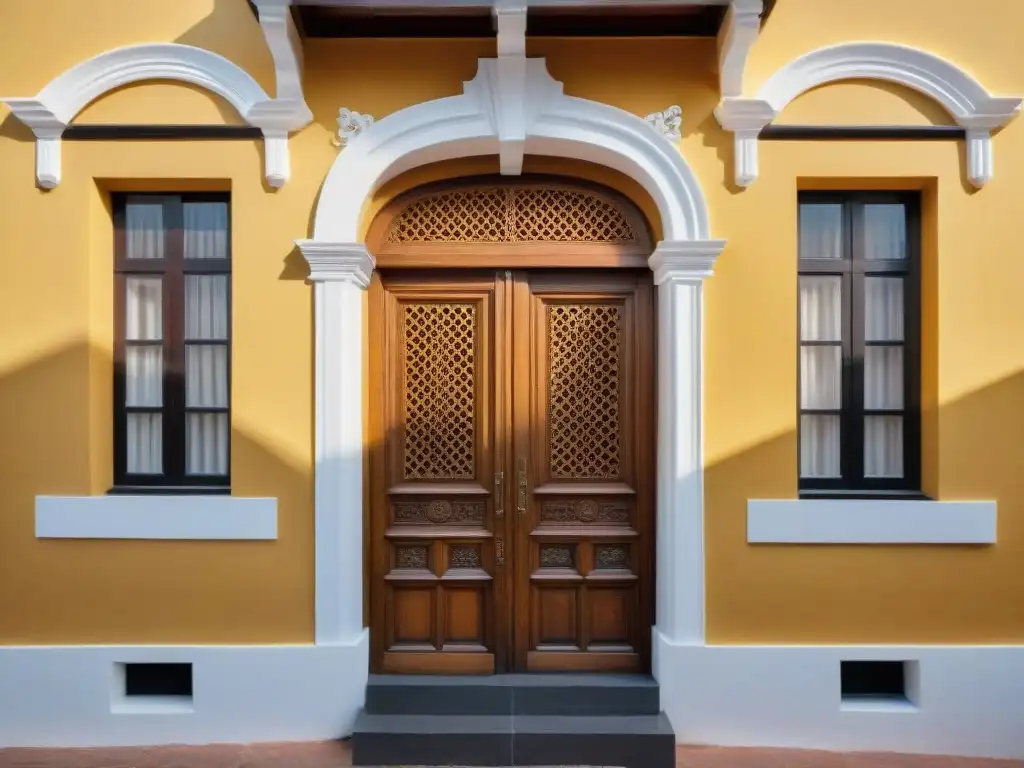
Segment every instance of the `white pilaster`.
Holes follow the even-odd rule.
[[[704,604],[704,573],[702,399],[702,290],[704,278],[711,276],[714,262],[724,246],[724,240],[660,242],[649,262],[658,290],[658,398],[657,579],[657,633],[674,644],[703,644],[705,635]]]
[[[363,633],[363,548],[362,483],[363,463],[362,406],[363,291],[367,288],[375,263],[364,244],[299,240],[297,244],[310,267],[309,281],[314,284],[315,324],[315,640],[318,645],[348,643]]]

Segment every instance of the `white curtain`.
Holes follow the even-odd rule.
[[[228,204],[221,202],[196,202],[184,204],[184,258],[189,259],[228,259]]]
[[[839,410],[842,404],[842,360],[840,343],[842,336],[842,303],[841,280],[838,276],[800,276],[799,287],[800,336],[802,342],[837,342],[829,345],[802,345],[800,349],[800,390],[801,408],[817,410]],[[823,478],[840,476],[840,420],[838,415],[816,414],[802,414],[800,428],[801,476]]]
[[[126,334],[125,365],[126,383],[125,406],[161,408],[163,391],[163,350],[160,344],[140,344],[132,342],[156,342],[162,340],[162,280],[158,277],[127,277],[126,282]],[[162,472],[162,417],[160,413],[129,413],[127,419],[127,472],[141,474],[158,474]]]
[[[226,341],[228,337],[228,301],[229,277],[225,275],[186,275],[185,283],[186,295],[186,403],[187,407],[228,407],[228,348],[226,344],[204,344],[195,342],[210,341]],[[186,420],[186,471],[190,474],[228,474],[229,417],[227,413],[189,413]]]
[[[799,209],[800,259],[838,259],[842,257],[841,243],[842,229],[842,206],[838,204],[815,204],[802,204]]]
[[[904,406],[904,349],[901,343],[904,338],[904,285],[902,277],[866,277],[865,282],[865,341],[870,342],[896,342],[891,345],[870,345],[865,348],[864,375],[865,410],[902,410]],[[903,477],[903,417],[896,415],[869,415],[864,416],[864,457],[865,477]],[[899,209],[902,223],[902,209],[898,206],[888,206]]]
[[[865,258],[869,260],[902,260],[906,258],[906,216],[903,204],[869,204],[864,206],[864,236]]]
[[[800,448],[801,478],[840,478],[840,416],[802,414],[801,418],[800,433]]]
[[[162,259],[164,255],[164,239],[163,206],[161,202],[138,197],[129,197],[126,206],[125,239],[126,253],[127,259]]]

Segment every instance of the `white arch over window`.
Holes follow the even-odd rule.
[[[197,47],[173,43],[148,43],[112,49],[75,65],[52,80],[33,98],[3,98],[16,117],[33,130],[37,140],[36,172],[38,184],[44,188],[53,188],[60,182],[60,138],[64,130],[84,107],[104,94],[123,86],[139,82],[160,80],[184,82],[206,89],[228,101],[249,124],[261,129],[266,143],[266,175],[272,186],[280,186],[288,177],[287,135],[311,122],[312,115],[303,101],[272,99],[246,71],[221,55]]]
[[[481,59],[476,77],[465,84],[463,94],[411,106],[378,121],[343,109],[340,118],[343,149],[328,174],[317,205],[312,238],[296,241],[309,265],[315,305],[315,417],[316,643],[341,643],[364,636],[362,602],[362,496],[363,296],[375,264],[362,238],[365,202],[389,179],[418,166],[459,157],[489,155],[498,157],[503,175],[521,174],[525,154],[566,157],[604,165],[629,175],[643,186],[659,210],[664,238],[649,260],[658,288],[659,379],[657,636],[665,642],[702,643],[704,636],[702,397],[702,288],[725,241],[710,239],[707,205],[699,183],[676,146],[642,118],[611,106],[564,94],[562,85],[549,75],[544,60],[525,58],[525,6],[497,12],[499,58]]]
[[[882,80],[907,87],[926,95],[941,105],[967,133],[967,176],[974,185],[980,187],[990,179],[993,171],[991,133],[1013,119],[1021,108],[1022,98],[993,96],[971,75],[956,65],[932,53],[900,44],[881,42],[851,42],[820,48],[790,61],[768,78],[754,98],[724,99],[715,112],[722,127],[735,133],[736,183],[746,187],[757,178],[757,134],[777,116],[795,98],[813,88],[833,82],[862,79]]]

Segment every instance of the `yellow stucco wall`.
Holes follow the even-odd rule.
[[[1020,182],[1024,181],[1024,123],[1010,124],[995,139],[996,175],[979,193],[962,181],[963,146],[942,142],[761,142],[761,178],[744,192],[731,186],[732,139],[713,120],[717,91],[714,40],[531,40],[529,55],[543,56],[568,93],[611,103],[641,115],[677,102],[684,107],[683,153],[706,190],[714,236],[729,240],[706,294],[706,493],[708,634],[712,642],[1018,642],[1024,639],[1024,442],[1024,304],[1017,297],[1024,274],[1015,236]],[[311,290],[292,240],[307,235],[319,187],[337,151],[330,142],[341,105],[382,116],[410,104],[458,92],[475,73],[477,56],[494,55],[494,40],[428,41],[306,41],[306,92],[315,122],[291,140],[292,179],[278,192],[264,187],[260,142],[64,142],[63,182],[50,193],[34,188],[32,135],[0,107],[0,209],[4,211],[0,292],[0,643],[310,641],[313,632],[312,389]],[[796,195],[799,188],[897,186],[924,190],[925,352],[923,381],[925,490],[943,499],[996,498],[1000,504],[997,547],[752,547],[745,543],[746,499],[796,495]],[[112,243],[108,191],[130,189],[231,189],[234,212],[233,492],[279,497],[280,535],[277,542],[161,542],[43,541],[33,538],[33,497],[38,493],[103,494],[111,480]],[[67,66],[111,47],[145,41],[178,41],[215,49],[249,71],[273,93],[273,65],[245,0],[133,0],[130,17],[119,0],[6,0],[0,39],[0,94],[31,95]],[[930,49],[969,70],[995,94],[1024,94],[1024,54],[1013,33],[1024,21],[1024,7],[1009,0],[976,0],[973,25],[963,25],[960,2],[933,0],[923,17],[917,0],[780,0],[749,61],[748,93],[786,61],[815,47],[845,40],[886,39]],[[879,84],[845,83],[819,88],[790,104],[780,123],[948,123],[943,111],[923,97]],[[240,122],[230,106],[192,87],[144,83],[111,93],[83,111],[79,122]],[[416,171],[388,185],[367,204],[368,217],[401,189],[436,178],[494,168],[489,160]],[[650,201],[617,175],[575,164],[530,160],[527,168],[587,175],[627,191],[653,217]]]

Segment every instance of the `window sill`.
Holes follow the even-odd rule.
[[[128,495],[112,494],[101,496],[37,496],[35,514],[36,538],[86,539],[199,540],[277,540],[277,498],[252,498],[213,494],[199,495]]]
[[[772,543],[779,544],[996,544],[996,501],[951,501],[945,502],[916,499],[869,498],[841,499],[802,498],[789,500],[747,500],[747,542],[754,544]]]
[[[115,485],[107,491],[107,495],[156,496],[160,495],[173,496],[218,495],[230,495],[231,491],[230,486],[145,486]]]

